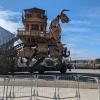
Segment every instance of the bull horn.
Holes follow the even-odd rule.
[[[65,11],[69,11],[71,10],[64,9],[60,12],[63,13]]]

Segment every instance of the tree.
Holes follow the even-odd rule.
[[[98,58],[96,59],[95,60],[96,63],[100,63],[100,58]]]

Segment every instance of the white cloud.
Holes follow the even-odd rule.
[[[92,7],[91,9],[87,7],[86,9],[85,7],[84,11],[83,9],[79,15],[81,16],[88,17],[93,17],[91,18],[96,17],[100,17],[100,9],[99,11],[100,7]]]
[[[94,59],[95,59],[99,57],[99,56],[95,54],[96,53],[89,51],[91,50],[85,49],[71,49],[71,57],[73,60],[78,59],[91,59],[89,60]]]
[[[86,20],[73,20],[69,23],[72,25],[90,25],[92,23],[90,21]]]
[[[63,43],[67,44],[69,50],[70,48],[71,54],[72,59],[92,59],[99,58],[100,56],[99,52],[98,54],[100,47],[100,29],[99,31],[100,23],[99,25],[100,19],[100,7],[98,8],[88,8],[83,11],[78,12],[77,16],[73,16],[74,20],[72,18],[71,21],[67,24],[69,25],[62,25],[63,27],[62,26]],[[78,20],[75,20],[76,19]]]
[[[82,25],[88,25],[86,24],[90,25],[91,23],[89,21],[85,21],[75,20],[73,21],[72,22],[71,20],[70,25],[74,25],[70,27],[65,25],[65,27],[63,24],[62,31],[62,35],[66,33],[66,38],[68,34],[72,34],[68,37],[70,38],[62,43],[66,43],[68,47],[68,49],[72,50],[71,51],[71,55],[72,59],[91,59],[91,58],[93,59],[97,57],[97,55],[91,51],[89,50],[77,49],[79,48],[75,49],[76,44],[77,45],[80,45],[77,43],[80,43],[80,41],[89,40],[90,37],[86,35],[82,35],[86,32],[89,32],[90,30],[89,28],[84,26],[85,27],[80,27],[81,24]],[[12,21],[11,18],[15,18],[17,15],[17,20],[19,15],[20,17],[20,13],[19,12],[15,12],[8,10],[0,9],[0,26],[1,26],[6,29],[14,33],[15,31],[16,33],[17,28],[23,27],[22,26],[21,22],[22,23],[19,19],[19,21]],[[99,35],[98,38],[92,38],[92,40],[93,42],[89,42],[92,44],[93,43],[95,42],[93,41],[97,41],[94,43],[98,43],[99,44],[100,42]],[[49,26],[51,21],[49,19],[48,22],[48,26]],[[80,35],[75,33],[83,33]],[[79,27],[74,26],[77,25],[75,24],[79,25]],[[88,43],[87,44],[89,43],[88,41],[84,41]],[[73,34],[74,33],[76,34]]]
[[[90,29],[86,27],[63,27],[62,30],[62,32],[66,33],[67,31],[67,33],[70,32],[76,32],[74,33],[79,32],[77,33],[82,32],[89,32]]]
[[[67,44],[68,49],[71,51],[71,55],[72,59],[92,59],[99,58],[100,56],[96,51],[96,48],[100,49],[99,46],[100,48],[100,42],[99,35],[95,34],[89,34],[91,35],[87,34],[88,35],[84,34],[72,34],[67,36],[67,32],[66,34],[66,38],[65,35],[63,39],[62,38],[63,43]]]
[[[18,12],[14,12],[9,10],[0,9],[0,16],[1,14],[0,18],[3,18],[8,19],[12,16],[18,16],[20,14]]]
[[[13,21],[10,19],[14,18],[13,19],[15,18],[15,19],[16,20],[16,18],[18,18],[20,15],[20,13],[11,11],[10,10],[0,9],[0,26],[4,28],[13,33],[16,33],[17,28],[21,27],[22,25],[21,26],[21,21],[19,20],[17,21]]]

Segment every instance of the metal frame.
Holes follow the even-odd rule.
[[[3,84],[2,89],[3,89],[2,93],[2,97],[1,95],[0,100],[14,100],[14,98],[18,98],[18,99],[19,100],[19,98],[22,98],[28,97],[29,99],[30,100],[40,100],[37,98],[43,98],[41,99],[45,98],[43,99],[47,98],[47,100],[51,99],[54,100],[62,100],[66,99],[70,100],[71,97],[70,96],[69,98],[66,93],[66,95],[67,97],[62,98],[61,96],[60,98],[60,92],[59,92],[61,87],[59,87],[59,82],[61,79],[66,81],[67,82],[76,81],[75,82],[74,87],[71,87],[75,89],[75,96],[72,97],[72,98],[76,98],[77,100],[81,100],[80,87],[80,78],[87,78],[89,80],[91,79],[95,81],[96,83],[98,94],[97,93],[98,99],[99,100],[100,100],[100,84],[99,79],[98,77],[94,77],[79,75],[62,75],[58,76],[54,75],[13,75],[15,76],[9,75],[11,76],[3,75],[5,76],[1,75],[0,78],[1,83]],[[40,79],[45,80],[47,82],[52,81],[54,91],[53,94],[52,98],[51,96],[44,96],[39,94],[39,90],[40,86],[39,85],[39,81]],[[23,83],[20,82],[23,82],[24,79],[26,80],[27,79],[29,83],[28,86],[29,84],[28,88],[29,86],[30,95],[25,95],[21,97],[20,96],[16,96],[15,89],[16,91],[15,86],[18,85],[17,87],[23,86]],[[65,83],[66,86],[68,85],[67,89],[69,87],[68,83],[67,85]],[[21,90],[20,89],[18,93],[20,93]],[[18,77],[18,81],[17,79]],[[70,80],[71,77],[71,81]],[[23,80],[21,80],[22,78]],[[18,82],[19,80],[19,84]],[[27,87],[27,84],[26,85]]]

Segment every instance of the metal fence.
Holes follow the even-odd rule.
[[[77,84],[78,86],[78,100],[100,100],[100,87],[99,78],[97,77],[83,76],[78,75],[77,79],[78,78]]]
[[[0,76],[0,100],[100,100],[100,85],[98,77],[81,76],[79,75],[58,75],[60,76],[52,75],[17,75],[13,76],[9,75],[11,76]]]

